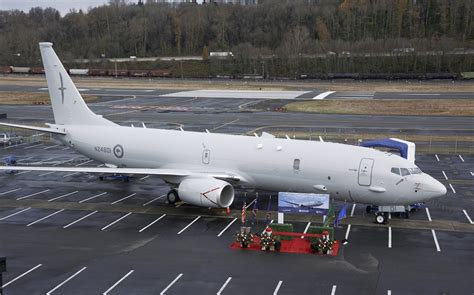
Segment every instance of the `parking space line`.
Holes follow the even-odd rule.
[[[107,192],[103,192],[103,193],[98,194],[88,198],[84,199],[80,201],[79,202],[79,203],[83,203],[90,200],[101,196],[107,194]]]
[[[248,205],[246,205],[245,209],[248,209],[257,199],[256,197],[255,199],[251,201]]]
[[[21,162],[29,160],[33,158],[31,155],[30,157],[29,157],[22,159],[21,159],[16,162]]]
[[[95,211],[94,211],[74,221],[64,226],[63,227],[63,228],[67,228],[71,226],[76,223],[77,223],[86,218],[98,212],[97,210]]]
[[[177,233],[179,235],[192,225],[194,223],[202,217],[200,216],[197,217],[186,226],[181,230]]]
[[[387,295],[391,295],[391,293],[392,295],[391,290],[387,290]]]
[[[355,210],[356,206],[356,202],[355,204],[354,202],[351,210],[350,217],[353,217]]]
[[[147,175],[139,179],[141,181],[146,179],[150,177],[150,175]]]
[[[230,281],[231,281],[232,277],[228,277],[227,279],[221,287],[217,293],[217,295],[221,295],[221,294]]]
[[[100,229],[103,231],[111,226],[115,224],[121,220],[132,214],[132,212],[130,212],[121,217],[111,223],[107,225]]]
[[[82,163],[75,165],[75,167],[78,167],[84,165],[93,161],[94,160],[89,160],[87,161],[86,161]]]
[[[16,148],[20,146],[26,145],[30,143],[26,142],[23,142],[23,143],[12,145],[5,147],[5,149]]]
[[[437,251],[439,252],[441,251],[437,238],[436,234],[434,229],[431,229],[433,237]]]
[[[63,150],[68,150],[69,148],[70,147],[66,147],[61,149],[62,150],[65,151]]]
[[[311,224],[311,222],[308,222],[304,230],[303,234],[306,234]],[[304,239],[304,236],[301,236],[301,239]]]
[[[152,222],[144,227],[137,232],[141,233],[142,232],[157,222],[166,216],[166,214],[161,215],[159,218],[156,219]]]
[[[50,171],[52,172],[47,172],[39,175],[40,177],[48,175],[54,173],[56,173],[56,171]]]
[[[71,192],[57,197],[47,200],[49,202],[51,202],[61,198],[65,197],[78,193],[78,191],[73,191],[75,192]]]
[[[461,155],[459,154],[458,156],[462,162],[466,162],[465,161]]]
[[[239,218],[234,218],[220,233],[216,236],[219,237],[238,219]]]
[[[63,176],[63,178],[76,175],[80,173],[81,172],[72,172],[74,173],[70,173]]]
[[[34,196],[50,191],[50,189],[45,189],[47,190],[44,190],[40,192],[35,193],[25,196],[18,198],[15,200],[20,200],[28,198]]]
[[[446,174],[445,175],[445,171],[442,171],[442,173],[445,179],[448,180],[448,178]]]
[[[427,217],[430,222],[432,221],[430,213],[428,208],[427,207],[425,208]]]
[[[32,172],[33,171],[26,170],[28,171],[24,171],[14,174],[16,175],[20,175]]]
[[[12,283],[25,276],[38,268],[42,266],[42,264],[39,264],[25,272],[14,278],[8,282],[2,285],[2,288],[4,288],[11,284]]]
[[[142,205],[145,206],[146,206],[151,203],[166,196],[166,194],[165,194],[163,195],[162,195],[147,202]]]
[[[453,193],[456,194],[456,192],[452,185],[453,184],[449,184],[450,187]]]
[[[474,172],[470,172],[471,176],[474,176]]]
[[[440,161],[440,160],[437,154],[435,154],[435,156],[438,162]]]
[[[21,213],[31,209],[31,207],[27,207],[29,208],[24,209],[9,215],[4,217],[0,218],[0,221],[7,219]]]
[[[4,192],[0,193],[0,196],[3,195],[13,192],[17,191],[22,189],[23,188],[19,188],[11,190]]]
[[[335,285],[332,286],[331,295],[335,295],[336,293],[337,286]]]
[[[348,224],[348,225],[345,235],[345,239],[348,240],[349,234],[351,228],[351,224]]]
[[[280,289],[283,282],[283,281],[280,280],[277,285],[273,293],[273,295],[277,295],[278,294],[279,290]]]
[[[49,146],[42,149],[47,150],[52,148],[60,146],[59,145],[58,143],[57,145]]]
[[[26,225],[28,227],[42,221],[59,213],[65,210],[66,209],[61,209],[44,217],[30,223]]]
[[[135,271],[133,270],[131,270],[121,278],[108,289],[102,294],[105,295],[106,295],[111,291],[124,280]]]
[[[132,197],[136,195],[136,193],[133,193],[123,198],[113,202],[110,204],[116,204],[122,201]]]
[[[390,226],[388,228],[388,248],[392,248],[392,230]]]
[[[470,224],[473,224],[473,221],[472,220],[465,209],[462,210],[468,220]]]
[[[65,284],[76,276],[78,275],[88,267],[84,267],[72,275],[55,287],[51,290],[46,293],[46,295],[50,295],[51,294]]]
[[[183,273],[180,273],[167,287],[160,292],[160,295],[166,294],[164,293],[173,286],[183,275]]]
[[[268,226],[274,222],[274,220],[271,220],[269,223],[264,229],[261,234],[263,235],[268,227]]]
[[[37,144],[39,145],[34,145],[23,148],[25,149],[30,149],[35,147],[44,146],[44,144]]]

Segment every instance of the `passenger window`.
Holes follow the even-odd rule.
[[[295,170],[299,170],[300,168],[300,159],[295,159],[293,165],[293,169]]]
[[[404,168],[400,168],[402,176],[406,176],[411,174],[410,173],[408,169]]]
[[[391,168],[391,172],[397,175],[400,175],[400,169],[398,168]]]

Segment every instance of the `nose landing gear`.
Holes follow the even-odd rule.
[[[167,199],[169,204],[174,204],[180,201],[180,199],[177,190],[173,189],[171,189],[167,194]]]

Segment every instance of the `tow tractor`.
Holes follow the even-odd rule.
[[[401,217],[408,218],[410,217],[410,213],[418,210],[424,207],[424,203],[417,203],[412,205],[402,206],[384,206],[368,205],[366,208],[366,212],[370,214],[370,213],[375,212],[376,216],[374,221],[379,224],[388,224],[388,217],[389,213],[396,213],[393,215],[397,215]]]

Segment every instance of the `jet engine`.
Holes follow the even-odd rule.
[[[199,206],[219,208],[224,208],[228,207],[232,204],[234,197],[234,189],[232,185],[224,181],[213,178],[191,178],[182,180],[178,188],[179,199],[187,203]]]

